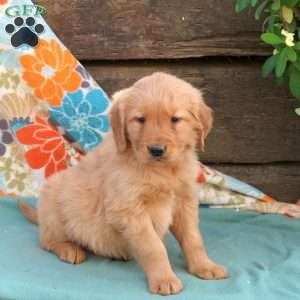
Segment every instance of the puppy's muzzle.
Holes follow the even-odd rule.
[[[157,158],[162,158],[166,151],[166,146],[159,144],[152,144],[147,146],[148,150],[152,157]]]

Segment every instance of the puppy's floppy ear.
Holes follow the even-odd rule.
[[[125,89],[115,93],[112,97],[113,104],[112,105],[110,112],[110,121],[113,133],[114,138],[117,148],[117,150],[121,153],[125,151],[128,147],[129,142],[127,137],[126,130],[126,125],[125,121],[126,113],[126,100],[128,97],[128,93],[129,89]]]
[[[209,133],[213,125],[213,112],[211,108],[206,104],[203,98],[201,91],[196,90],[196,97],[194,94],[194,106],[193,115],[197,122],[197,130],[199,133],[199,142],[201,150],[204,151],[205,140]],[[196,104],[195,102],[196,99]]]

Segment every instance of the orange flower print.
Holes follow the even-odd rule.
[[[78,63],[74,57],[67,49],[63,49],[55,39],[50,40],[52,41],[40,40],[38,45],[34,50],[34,55],[22,55],[20,58],[21,65],[23,66],[23,78],[32,89],[33,87],[35,96],[47,102],[52,106],[59,106],[63,100],[64,92],[75,92],[80,87],[81,81],[80,75],[76,70]]]
[[[16,136],[19,142],[25,145],[34,146],[29,150],[25,152],[25,158],[29,166],[33,169],[40,169],[45,167],[45,177],[48,177],[57,172],[66,168],[66,164],[65,160],[69,158],[69,156],[66,151],[65,142],[62,136],[48,123],[40,117],[36,116],[35,123],[33,124],[27,125],[21,128],[16,132]]]
[[[0,5],[2,5],[7,4],[8,0],[0,0]]]

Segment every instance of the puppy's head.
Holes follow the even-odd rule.
[[[205,139],[211,129],[213,120],[212,115],[212,110],[207,106],[203,100],[201,92],[186,82],[171,75],[163,73],[156,73],[138,80],[132,87],[119,91],[113,95],[113,104],[110,115],[112,128],[115,141],[119,152],[133,151],[135,157],[142,163],[162,163],[175,162],[181,158],[186,151],[194,150],[198,144],[203,149]]]

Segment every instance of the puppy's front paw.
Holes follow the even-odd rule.
[[[177,278],[175,274],[174,274],[167,276],[163,277],[163,276],[155,278],[149,278],[149,289],[151,293],[163,295],[170,295],[179,293],[182,289],[183,287],[181,282],[179,278]]]
[[[218,265],[212,262],[207,262],[209,263],[204,263],[204,264],[198,267],[194,268],[190,268],[189,272],[194,275],[203,279],[210,280],[215,280],[224,279],[229,277],[229,273],[227,272],[226,268],[220,265]]]

